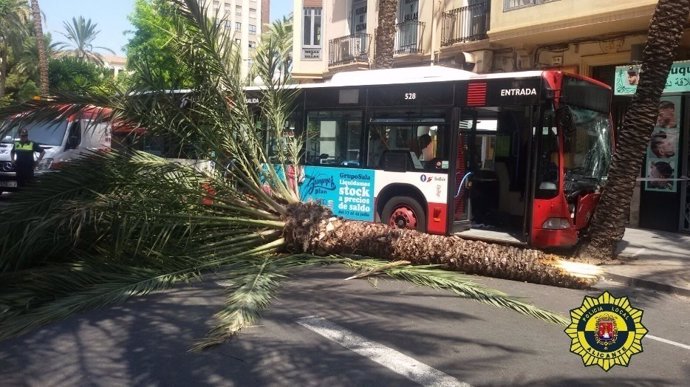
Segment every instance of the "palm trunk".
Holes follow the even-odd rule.
[[[393,64],[395,36],[396,32],[396,28],[395,24],[398,0],[379,0],[378,23],[376,30],[376,39],[374,63],[374,68],[392,68]]]
[[[35,36],[38,53],[39,84],[41,96],[47,96],[49,93],[48,64],[45,42],[42,29],[42,21],[40,7],[37,0],[31,0],[31,6]]]
[[[8,71],[7,64],[7,51],[0,46],[0,101],[5,95],[6,91],[7,69]]]
[[[354,254],[388,259],[394,261],[402,260],[417,264],[438,264],[452,270],[498,278],[574,288],[588,288],[599,280],[596,275],[578,275],[567,271],[560,266],[562,262],[557,256],[548,254],[541,251],[461,239],[456,237],[450,237],[420,233],[413,230],[395,229],[384,224],[359,222],[332,218],[330,211],[315,204],[290,204],[286,221],[285,234],[286,242],[295,250],[321,255],[342,254]]]
[[[605,259],[613,258],[618,242],[622,240],[627,222],[627,218],[636,179],[640,172],[645,152],[657,118],[659,101],[674,58],[675,50],[679,45],[690,8],[690,0],[660,0],[650,23],[647,43],[644,50],[639,84],[630,106],[625,115],[616,149],[608,176],[608,181],[593,217],[587,239],[578,252],[578,256]]]

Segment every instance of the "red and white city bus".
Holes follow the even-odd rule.
[[[477,74],[455,69],[433,66],[338,73],[328,82],[295,86],[299,90],[291,127],[306,139],[300,193],[302,200],[315,200],[332,209],[335,215],[354,220],[381,221],[396,227],[415,229],[435,234],[455,234],[465,237],[528,245],[539,248],[565,247],[577,244],[579,233],[587,226],[605,180],[612,153],[613,130],[609,110],[612,91],[609,86],[585,77],[552,70],[493,74]],[[261,103],[261,89],[247,90],[249,103]]]

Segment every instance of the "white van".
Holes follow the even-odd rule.
[[[0,191],[15,191],[17,187],[16,175],[11,155],[14,144],[19,138],[18,133],[20,128],[26,128],[29,132],[29,140],[38,143],[45,151],[44,157],[36,169],[36,175],[52,169],[58,169],[64,163],[79,157],[89,151],[106,150],[111,149],[112,135],[111,123],[103,120],[104,114],[108,113],[107,109],[92,107],[67,116],[61,120],[39,121],[28,123],[23,123],[18,119],[10,119],[0,124]]]

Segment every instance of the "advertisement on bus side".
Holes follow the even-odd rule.
[[[375,209],[374,200],[374,170],[342,169],[328,167],[306,166],[304,170],[304,178],[300,185],[300,195],[302,201],[315,201],[331,209],[336,216],[341,216],[348,219],[364,221],[373,221]]]

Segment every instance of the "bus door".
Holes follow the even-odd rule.
[[[472,185],[472,177],[476,167],[469,161],[473,159],[473,154],[476,150],[469,144],[473,144],[475,140],[477,117],[476,111],[472,110],[465,110],[455,116],[459,115],[457,120],[453,120],[456,131],[454,135],[454,140],[451,145],[451,170],[450,175],[452,182],[449,192],[449,207],[451,207],[451,231],[452,233],[468,230],[471,226],[471,204],[469,191]]]
[[[532,197],[530,168],[533,151],[532,121],[534,117],[531,106],[508,106],[506,107],[481,107],[463,110],[458,124],[456,154],[456,199],[454,203],[454,213],[453,232],[463,237],[515,244],[525,244],[529,241]]]

